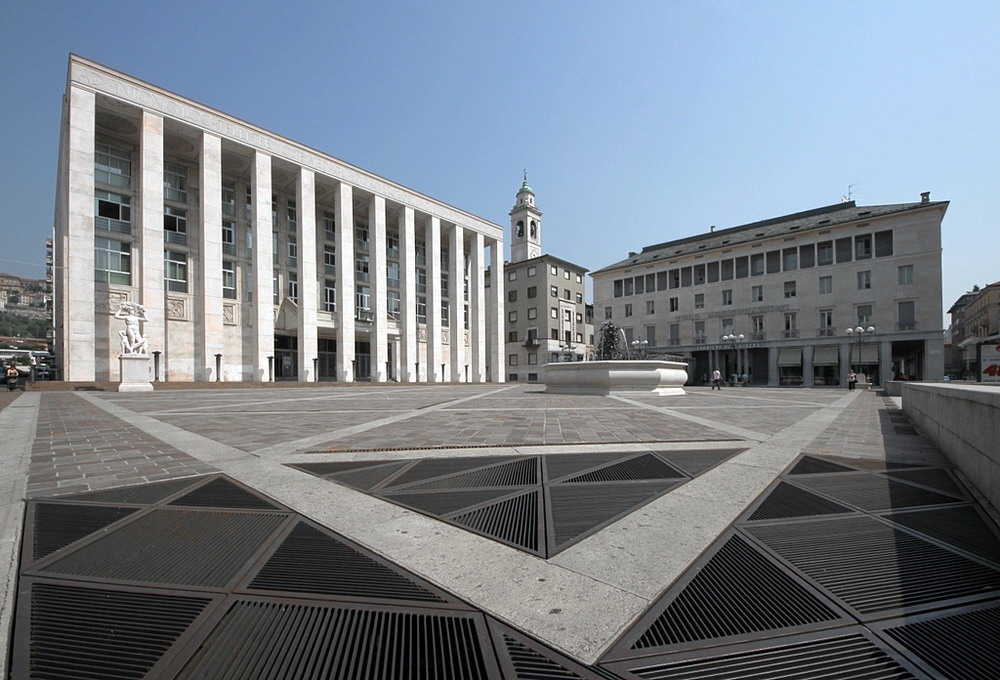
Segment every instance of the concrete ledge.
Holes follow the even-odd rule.
[[[988,500],[994,508],[1000,508],[1000,405],[1000,387],[977,385],[953,385],[938,383],[914,383],[904,382],[901,391],[904,411],[913,423],[922,430]]]
[[[661,396],[679,396],[685,394],[683,386],[687,380],[686,364],[682,362],[643,360],[614,360],[610,361],[552,363],[543,366],[543,378],[546,388],[546,393],[613,396],[632,396],[642,394],[651,394]]]

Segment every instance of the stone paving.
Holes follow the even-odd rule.
[[[877,461],[901,461],[943,465],[941,454],[911,429],[894,402],[873,391],[737,388],[715,391],[695,387],[682,399],[546,396],[534,385],[347,387],[324,385],[313,389],[183,390],[134,395],[105,392],[55,392],[31,395],[38,420],[23,471],[8,459],[6,475],[24,474],[29,497],[48,497],[221,472],[273,498],[327,528],[336,531],[583,663],[593,663],[801,453]],[[534,453],[535,447],[549,456],[648,449],[649,441],[668,448],[745,449],[744,453],[547,561],[530,556],[344,487],[289,468],[288,463]],[[12,413],[19,395],[0,394],[0,417]],[[22,500],[9,498],[8,512],[16,511]],[[5,608],[9,619],[12,595],[8,591]]]

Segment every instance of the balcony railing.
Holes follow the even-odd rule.
[[[786,339],[799,338],[799,332],[796,328],[792,330],[785,330],[783,333],[783,337]]]
[[[916,326],[915,320],[910,322],[900,322],[896,324],[896,331],[910,331],[915,330]]]
[[[536,348],[540,346],[538,338],[534,336],[529,336],[523,341],[523,346],[527,348]]]
[[[831,327],[825,327],[821,328],[818,328],[816,332],[817,337],[832,337],[834,334],[834,329]]]
[[[762,341],[766,340],[766,333],[762,332],[751,332],[750,335],[750,341]]]
[[[682,339],[673,337],[668,339],[668,342],[669,346],[678,346],[681,344],[681,340]]]
[[[368,322],[370,323],[373,319],[373,311],[369,309],[355,308],[355,320],[359,322]]]
[[[183,245],[187,245],[187,234],[184,232],[164,231],[164,238],[165,242],[174,244]]]

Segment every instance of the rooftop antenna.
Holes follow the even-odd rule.
[[[847,200],[849,201],[853,200],[854,196],[854,188],[859,185],[857,184],[859,183],[849,184],[848,189]]]

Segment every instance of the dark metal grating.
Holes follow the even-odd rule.
[[[474,470],[408,486],[407,489],[437,489],[506,486],[535,485],[539,483],[538,470],[539,461],[537,457],[532,457]]]
[[[977,596],[1000,596],[1000,571],[986,566],[866,516],[857,516],[777,525],[749,525],[744,529],[863,616],[869,616],[897,609],[937,604],[953,598]]]
[[[893,522],[1000,564],[1000,538],[994,525],[974,506],[953,507],[894,513],[884,516]]]
[[[548,507],[551,518],[552,533],[550,539],[550,555],[562,548],[567,543],[591,532],[598,527],[628,513],[677,485],[680,480],[660,480],[652,482],[607,484],[595,486],[553,485],[547,487]]]
[[[545,543],[539,536],[541,525],[539,518],[539,491],[535,490],[471,511],[451,517],[452,522],[537,554]]]
[[[933,488],[945,493],[965,498],[965,494],[947,471],[941,468],[929,468],[925,469],[901,470],[891,470],[884,474],[892,478]]]
[[[741,680],[753,678],[763,680],[870,680],[909,680],[917,677],[901,664],[897,658],[861,633],[780,645],[770,644],[764,648],[745,651],[725,652],[717,651],[706,657],[677,661],[666,660],[651,662],[647,660],[612,664],[613,669],[626,673],[625,677],[647,680]]]
[[[66,500],[116,504],[116,503],[152,505],[182,490],[202,481],[203,477],[189,477],[189,478],[137,485],[128,487],[95,491],[60,497],[60,500]]]
[[[285,514],[171,510],[163,509],[152,512],[93,542],[88,543],[43,568],[44,573],[141,582],[211,587],[223,587],[246,568],[246,563],[262,545],[289,517]]]
[[[852,474],[842,474],[825,477],[812,477],[797,479],[797,483],[847,504],[869,511],[942,504],[959,502],[959,499],[906,483],[871,474],[859,472]]]
[[[16,657],[13,677],[76,680],[87,678],[106,680],[142,679],[209,604],[210,598],[117,591],[35,582],[30,585],[30,615],[27,669],[16,667],[24,661]]]
[[[323,680],[330,678],[358,680],[476,680],[500,677],[486,669],[495,663],[486,637],[472,616],[391,610],[355,609],[332,605],[245,600],[236,602],[178,676],[179,680]]]
[[[937,613],[922,620],[886,628],[884,632],[930,666],[944,677],[965,680],[983,680],[989,678],[1000,678],[1000,605],[994,604],[988,607],[951,615]]]
[[[513,680],[619,680],[618,676],[599,668],[584,666],[542,644],[528,636],[493,620],[489,620],[489,626],[504,677]]]
[[[304,522],[300,521],[253,578],[247,589],[371,598],[429,602],[444,602],[445,600],[397,571],[351,547],[342,541]]]
[[[392,487],[399,487],[471,470],[510,461],[510,457],[488,456],[452,458],[451,457],[420,459],[410,468],[398,476],[392,483]]]
[[[505,487],[501,488],[464,490],[440,490],[413,492],[379,493],[377,497],[438,517],[488,502],[527,489],[523,487]]]
[[[783,481],[781,481],[750,516],[749,521],[756,521],[850,513],[855,512],[852,509]]]
[[[806,455],[793,467],[789,474],[793,475],[826,473],[855,472],[853,468],[812,456]]]
[[[329,462],[305,463],[288,464],[288,466],[317,476],[324,476],[335,473],[377,466],[383,463],[383,461],[333,461]]]
[[[280,508],[262,497],[234,483],[223,477],[217,477],[209,482],[170,502],[170,506],[203,507],[211,507],[240,509],[278,510]]]
[[[32,542],[32,559],[38,560],[127,516],[137,511],[137,508],[126,507],[55,504],[39,502],[35,505]]]
[[[410,464],[409,460],[399,462],[393,462],[382,465],[363,468],[331,474],[327,476],[334,480],[361,490],[368,491],[378,486],[387,479],[400,470]]]
[[[840,620],[842,616],[827,606],[795,579],[761,554],[739,535],[732,535],[700,569],[690,570],[696,573],[678,592],[670,593],[661,601],[667,604],[630,645],[630,650],[662,648],[695,641],[718,639],[767,631],[777,631]]]
[[[719,450],[669,451],[656,451],[657,455],[666,460],[690,476],[696,476],[741,452],[746,449],[724,449]]]
[[[599,468],[561,481],[560,484],[566,484],[590,482],[612,482],[633,480],[675,479],[686,478],[685,474],[651,454],[645,454]]]
[[[632,454],[626,453],[584,453],[580,454],[543,455],[547,476],[547,481],[551,482],[603,465],[616,462]]]

